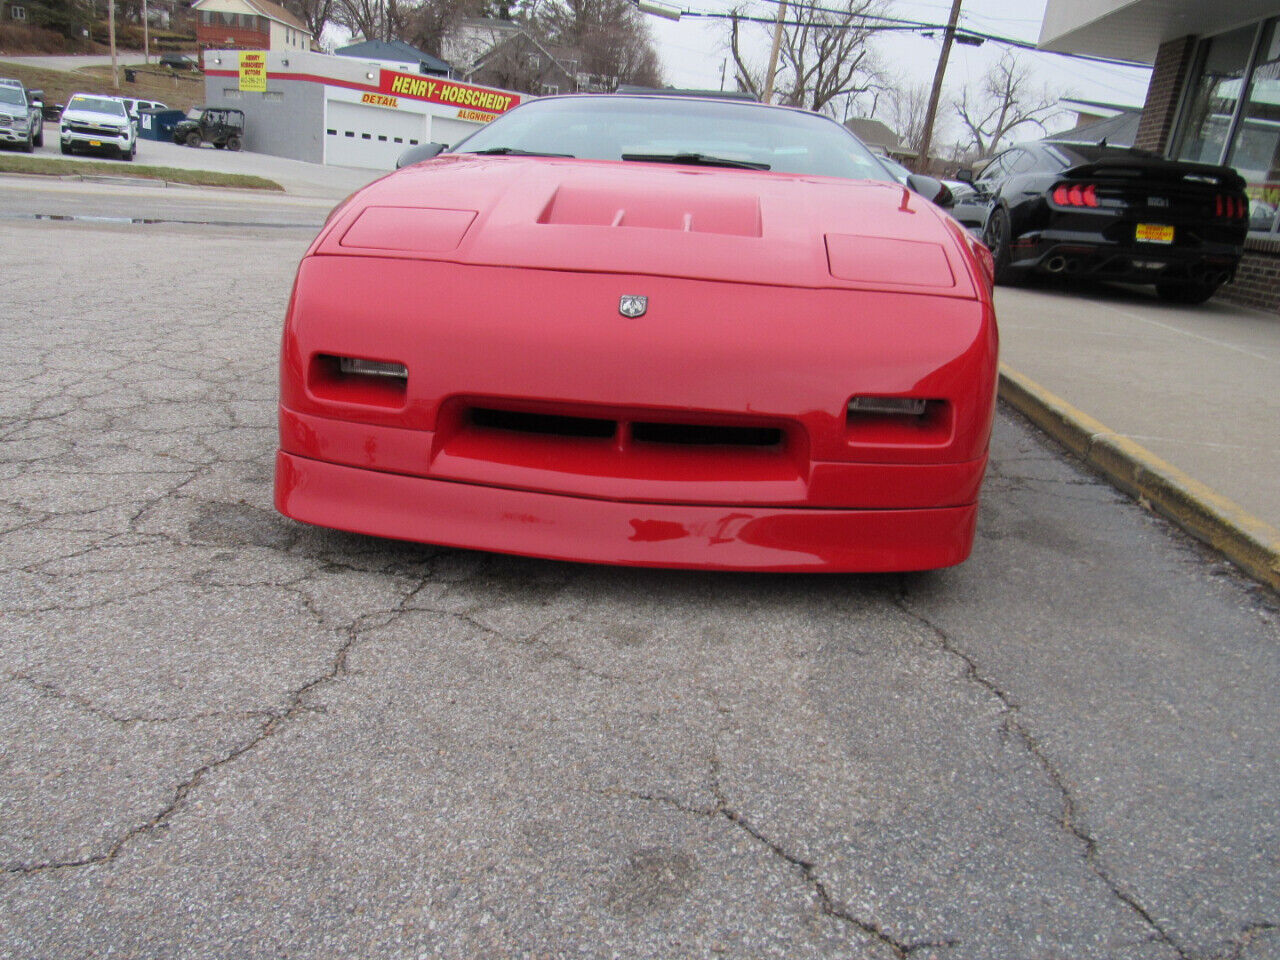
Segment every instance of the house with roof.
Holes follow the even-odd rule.
[[[844,125],[868,147],[874,152],[884,154],[896,160],[907,160],[915,157],[917,153],[902,144],[898,135],[883,122],[868,118],[855,117],[845,120]]]
[[[465,80],[540,96],[576,92],[582,89],[591,89],[587,77],[578,70],[582,54],[570,48],[546,44],[527,32],[521,30],[507,36],[472,63],[463,75]]]
[[[468,18],[463,20],[442,39],[441,54],[453,67],[456,76],[466,80],[537,95],[548,95],[609,88],[607,84],[592,78],[582,70],[583,56],[579,50],[546,42],[519,22],[492,18]]]
[[[477,17],[461,19],[441,38],[440,55],[443,60],[451,64],[457,75],[462,76],[486,54],[509,37],[522,32],[520,24],[510,20]]]
[[[449,64],[441,59],[400,40],[367,40],[335,49],[335,55],[355,58],[391,69],[436,76],[449,77],[454,75]]]
[[[196,40],[202,49],[240,49],[305,52],[313,49],[314,39],[305,23],[293,13],[270,0],[196,0],[191,7],[196,16]]]

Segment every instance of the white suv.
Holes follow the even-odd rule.
[[[116,153],[121,160],[133,160],[137,150],[137,132],[122,101],[116,98],[90,94],[77,93],[70,98],[61,116],[60,127],[61,152],[68,155],[76,150],[87,150]]]

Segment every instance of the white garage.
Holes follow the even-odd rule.
[[[452,146],[522,100],[520,93],[456,81],[444,76],[410,71],[377,61],[299,51],[254,51],[253,72],[245,72],[245,50],[206,50],[203,55],[207,105],[242,109],[246,119],[244,145],[247,150],[313,162],[390,171],[404,150],[434,141]]]
[[[480,125],[473,122],[464,121],[441,116],[431,117],[430,140],[452,146],[477,130]]]
[[[325,147],[324,162],[328,164],[379,169],[393,169],[398,156],[410,147],[429,142],[426,114],[328,99],[325,112]],[[475,124],[468,124],[469,129],[475,129]]]

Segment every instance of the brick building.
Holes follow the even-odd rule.
[[[1048,0],[1039,45],[1045,49],[1120,58],[1153,65],[1153,70],[1134,146],[1175,159],[1231,165],[1247,180],[1250,199],[1250,228],[1243,261],[1234,282],[1221,289],[1219,297],[1280,313],[1280,0],[1126,0]]]
[[[312,49],[313,38],[305,23],[285,8],[268,0],[196,0],[191,7],[196,16],[196,39],[202,49],[235,49],[306,52]]]

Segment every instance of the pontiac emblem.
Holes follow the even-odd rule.
[[[636,318],[645,314],[647,310],[647,296],[633,295],[624,295],[620,297],[619,309],[620,315],[630,318]]]

